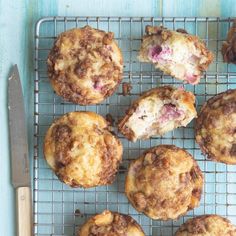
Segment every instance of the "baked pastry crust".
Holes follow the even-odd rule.
[[[192,156],[186,151],[173,145],[159,145],[161,146],[154,147],[144,152],[142,156],[131,162],[126,179],[125,186],[125,192],[130,202],[136,210],[145,214],[149,217],[156,220],[159,219],[163,220],[176,219],[195,207],[199,205],[203,183],[203,175],[198,165]]]
[[[142,62],[149,62],[154,63],[155,67],[167,74],[191,84],[198,84],[203,71],[207,69],[209,65],[213,60],[213,53],[208,50],[203,42],[197,36],[191,35],[186,33],[186,31],[180,30],[175,31],[169,30],[161,26],[159,27],[146,26],[146,35],[142,37],[142,42],[138,58]]]
[[[103,236],[145,236],[145,235],[142,229],[138,223],[131,217],[127,215],[122,214],[115,212],[111,212],[107,210],[105,210],[105,211],[90,218],[81,228],[78,232],[77,236],[98,236],[96,235]]]
[[[82,187],[86,188],[109,184],[113,182],[122,158],[122,146],[120,141],[109,131],[107,122],[103,117],[93,112],[86,112],[81,111],[68,113],[53,122],[46,134],[44,142],[44,155],[49,165],[61,181],[73,187]]]
[[[229,220],[218,215],[203,215],[188,220],[182,225],[180,227],[175,234],[175,236],[236,236],[236,228],[235,226],[231,224]]]
[[[224,62],[229,63],[231,63],[236,64],[236,18],[233,22],[233,24],[230,28],[227,34],[227,38],[225,42],[224,40],[222,44],[222,48],[221,50],[224,61]]]
[[[170,86],[165,86],[161,87],[158,87],[145,92],[136,100],[133,103],[126,113],[126,115],[119,121],[118,128],[121,133],[128,139],[132,141],[136,141],[138,139],[146,139],[152,136],[158,135],[162,135],[167,132],[181,126],[186,126],[197,115],[194,105],[195,100],[195,96],[190,92],[185,91],[181,88],[178,89]]]
[[[202,107],[196,122],[196,140],[200,147],[203,153],[210,159],[214,161],[222,162],[228,164],[236,164],[236,88],[219,94],[209,99]]]
[[[61,34],[57,38],[49,54],[47,62],[48,66],[48,76],[53,88],[58,95],[71,102],[83,105],[100,103],[107,97],[113,94],[122,79],[123,67],[123,61],[122,54],[117,44],[113,38],[114,34],[110,32],[107,33],[101,30],[91,28],[89,25],[82,28],[72,29]]]

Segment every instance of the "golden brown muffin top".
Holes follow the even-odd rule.
[[[186,126],[197,114],[194,106],[195,100],[195,96],[190,92],[188,92],[181,88],[176,88],[169,86],[162,86],[147,91],[140,95],[140,97],[136,100],[133,103],[126,113],[126,114],[119,122],[118,127],[120,132],[127,138],[132,141],[136,141],[138,139],[146,139],[152,136],[158,135],[162,135],[167,132],[181,126]]]
[[[89,25],[82,28],[72,29],[60,34],[57,38],[48,56],[48,75],[53,88],[58,95],[69,101],[83,105],[90,104],[97,104],[113,93],[120,82],[122,78],[123,66],[123,61],[121,52],[113,38],[114,34],[110,32],[107,33],[101,30],[91,28]]]
[[[46,134],[44,144],[44,154],[48,163],[60,180],[72,187],[77,187],[81,186],[86,188],[100,185],[104,185],[112,183],[122,158],[122,147],[121,142],[107,129],[109,128],[105,119],[101,116],[93,112],[81,112],[68,113],[53,122]]]
[[[131,162],[126,179],[125,191],[128,198],[132,204],[138,211],[143,213],[153,219],[163,219],[161,220],[175,219],[184,214],[189,210],[199,205],[202,190],[203,178],[201,171],[192,156],[186,151],[173,145],[159,145],[161,146],[154,147],[144,152],[144,154],[139,158]]]
[[[175,234],[175,236],[236,236],[236,227],[231,224],[229,220],[218,215],[203,215],[188,220],[182,225],[180,227]]]
[[[202,107],[197,120],[196,125],[196,140],[204,154],[212,160],[229,164],[236,164],[236,88],[219,94],[209,99]]]
[[[100,214],[94,216],[89,219],[81,228],[78,232],[78,236],[132,236],[144,236],[144,233],[142,229],[135,220],[131,217],[127,215],[122,214],[115,212],[111,212],[107,210],[106,210]]]

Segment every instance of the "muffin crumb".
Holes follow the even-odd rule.
[[[131,90],[132,90],[132,86],[131,83],[124,82],[123,84],[122,82],[122,92],[123,96],[125,96],[129,95]]]

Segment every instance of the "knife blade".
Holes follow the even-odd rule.
[[[30,186],[29,160],[28,153],[28,144],[27,137],[25,113],[23,96],[21,84],[18,70],[17,65],[15,65],[9,78],[8,87],[8,100],[9,120],[10,142],[11,159],[12,175],[12,183],[14,187],[26,186]]]
[[[18,69],[16,64],[12,70],[12,72],[8,80],[8,107],[10,143],[11,167],[12,179],[12,183],[15,189],[16,187],[17,227],[17,236],[32,236],[32,213],[31,200],[30,177],[29,162],[27,133],[26,124],[24,102],[21,83]]]

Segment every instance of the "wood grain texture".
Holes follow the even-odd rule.
[[[16,235],[15,220],[16,211],[15,210],[14,191],[11,184],[10,173],[10,162],[8,136],[7,111],[7,99],[6,95],[7,79],[9,73],[12,65],[18,64],[25,100],[25,109],[28,115],[29,143],[32,146],[32,127],[33,121],[32,116],[33,112],[33,81],[34,77],[33,66],[33,57],[34,26],[37,19],[47,14],[52,15],[57,12],[55,1],[50,1],[40,0],[40,7],[37,0],[22,0],[16,1],[12,0],[7,2],[3,0],[0,0],[0,26],[1,30],[0,35],[0,46],[1,50],[0,57],[0,120],[1,124],[0,145],[0,149],[2,154],[0,160],[0,192],[3,194],[0,194],[0,235],[9,236]],[[31,151],[30,159],[32,160],[32,148]]]
[[[20,0],[16,1],[12,0],[6,1],[0,0],[0,62],[0,121],[1,125],[0,142],[1,157],[0,160],[0,219],[0,235],[9,236],[15,235],[14,224],[14,200],[13,189],[10,182],[10,172],[8,136],[7,124],[6,95],[6,83],[10,67],[17,62],[24,87],[25,100],[27,103],[26,109],[28,116],[29,139],[31,148],[31,152],[30,158],[33,159],[32,149],[33,143],[32,144],[33,102],[33,82],[34,76],[33,63],[34,59],[33,52],[34,45],[33,44],[34,27],[35,23],[40,17],[54,15],[60,15],[95,16],[99,15],[118,16],[225,16],[236,16],[236,7],[235,0],[145,0],[125,0],[121,1],[117,0],[57,0]]]
[[[160,7],[162,0],[149,0],[145,1],[141,0],[127,0],[123,1],[117,0],[96,0],[82,1],[66,0],[68,1],[62,0],[58,0],[58,14],[64,16],[70,15],[77,16],[156,16],[161,15],[161,9]]]
[[[23,53],[24,47],[22,42],[24,33],[23,26],[23,21],[22,19],[26,12],[23,1],[9,2],[9,4],[5,4],[5,1],[1,0],[0,3],[0,26],[1,30],[0,41],[0,46],[1,50],[0,57],[0,118],[1,125],[0,146],[1,153],[0,164],[0,174],[1,172],[0,181],[1,181],[0,186],[0,205],[1,213],[0,217],[1,221],[0,230],[0,235],[15,235],[15,228],[11,226],[14,222],[14,216],[13,207],[15,202],[13,193],[14,193],[10,180],[10,164],[9,151],[8,136],[7,113],[6,105],[7,101],[6,95],[7,79],[9,71],[11,66],[16,63],[20,65],[20,71],[22,74],[22,65],[21,61],[23,57]],[[14,15],[14,20],[11,19]]]
[[[32,213],[31,200],[32,202],[31,195],[31,189],[28,187],[18,187],[16,191],[16,196],[17,216],[17,236],[32,236]]]
[[[220,14],[220,0],[191,0],[187,1],[183,0],[175,0],[177,1],[169,0],[165,0],[163,6],[163,15],[166,16],[194,17],[197,16],[219,16]]]
[[[218,17],[235,17],[236,15],[236,7],[235,0],[187,0],[189,1],[183,0],[163,0],[163,16],[170,16],[191,17],[197,17],[201,16],[205,17],[209,17],[213,16]]]
[[[226,0],[228,1],[221,0],[220,2],[221,16],[228,17],[236,17],[236,4],[235,0]]]

